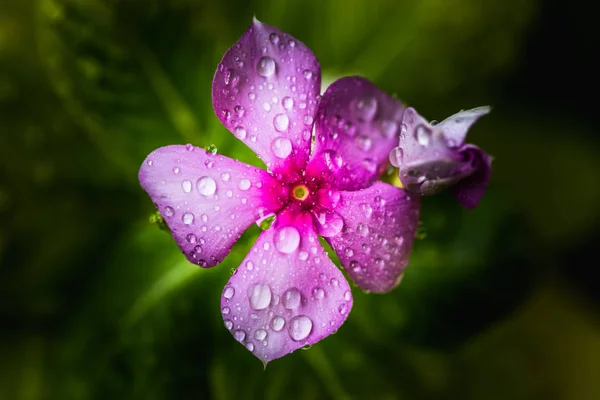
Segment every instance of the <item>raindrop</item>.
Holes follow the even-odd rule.
[[[344,300],[349,301],[351,300],[352,296],[351,292],[350,291],[346,291],[344,294]]]
[[[347,257],[351,257],[354,255],[354,251],[351,248],[347,247],[344,251],[344,255]]]
[[[231,85],[233,88],[237,85],[239,81],[239,77],[235,70],[231,69],[227,69],[224,74],[224,83],[227,85]]]
[[[266,330],[262,329],[257,329],[254,334],[254,338],[259,341],[262,341],[266,339],[267,335],[268,334]]]
[[[245,331],[244,331],[240,329],[238,330],[236,330],[233,335],[234,335],[234,337],[237,341],[241,342],[245,339],[246,335]]]
[[[264,284],[255,284],[251,290],[249,296],[250,306],[255,310],[262,310],[267,308],[271,302],[272,294],[270,289],[268,285]]]
[[[285,291],[282,297],[282,302],[285,308],[290,310],[295,309],[299,306],[301,302],[302,296],[299,290],[295,288],[292,288]]]
[[[292,152],[292,144],[290,140],[286,138],[278,137],[272,141],[271,145],[271,149],[273,153],[276,157],[284,159]]]
[[[229,286],[224,289],[223,295],[226,299],[230,299],[234,296],[235,292],[235,290],[233,287]]]
[[[174,167],[173,169],[173,173],[175,174],[179,174],[180,170],[180,168],[178,167]]]
[[[377,100],[373,97],[366,97],[356,102],[356,113],[359,119],[361,119],[367,122],[371,121],[374,117],[377,111],[377,105],[378,107]]]
[[[292,226],[287,226],[280,229],[276,232],[274,240],[275,246],[280,252],[288,254],[293,252],[299,247],[300,239],[300,235],[297,229]]]
[[[322,288],[318,287],[314,287],[312,291],[313,297],[317,299],[320,299],[324,298],[325,294],[325,292]]]
[[[254,265],[252,261],[251,261],[247,261],[246,264],[247,269],[251,271],[252,269],[253,271]]]
[[[283,114],[277,114],[274,118],[273,122],[274,126],[277,131],[282,132],[288,129],[289,125],[289,119],[287,115]]]
[[[340,154],[333,150],[325,150],[322,154],[323,159],[327,168],[331,170],[331,171],[335,171],[337,170],[342,166],[343,162],[342,156]]]
[[[240,118],[244,116],[245,112],[245,111],[244,107],[240,105],[236,105],[234,108],[234,111]]]
[[[174,209],[172,207],[168,206],[164,208],[164,213],[166,217],[170,217],[174,215]]]
[[[230,178],[230,174],[226,172],[225,172],[221,174],[221,179],[224,181],[228,181]]]
[[[293,106],[294,102],[292,98],[287,96],[282,99],[282,101],[283,107],[288,110],[290,110]]]
[[[229,307],[223,307],[222,310],[222,314],[227,315],[229,314],[231,310],[230,309]]]
[[[420,145],[424,146],[428,146],[429,144],[430,136],[430,132],[425,126],[421,125],[420,125],[416,128],[415,135],[416,139]]]
[[[205,147],[205,150],[208,155],[209,154],[215,155],[217,153],[217,149],[216,145],[212,144],[210,144]]]
[[[270,323],[270,326],[273,331],[278,332],[282,330],[285,325],[286,321],[283,317],[276,315],[278,316],[273,317]]]
[[[197,239],[197,237],[192,233],[191,233],[186,236],[186,241],[191,244],[196,243]]]
[[[274,74],[276,69],[276,64],[274,60],[270,57],[268,56],[263,56],[259,61],[257,65],[257,71],[258,75],[265,77],[268,77]]]
[[[253,343],[248,343],[247,342],[246,347],[249,351],[253,352],[255,347]]]
[[[277,33],[274,32],[269,35],[269,41],[270,39],[271,43],[276,44],[280,41],[279,36]]]
[[[231,330],[233,327],[233,322],[230,320],[226,320],[224,321],[225,327],[229,330]]]
[[[401,147],[397,147],[391,150],[389,157],[390,163],[395,167],[399,167],[403,165],[403,159],[404,153],[402,148]]]
[[[182,189],[185,193],[187,193],[191,192],[192,188],[192,183],[191,181],[186,179],[187,180],[183,180],[181,185]]]
[[[251,182],[247,179],[243,179],[239,182],[238,186],[240,190],[244,191],[249,189],[251,185]]]
[[[313,117],[309,115],[305,115],[303,120],[305,125],[312,125],[313,121]]]
[[[311,73],[313,72],[307,69],[303,71],[303,75],[307,80],[312,78],[313,74]]]
[[[291,319],[288,329],[289,334],[291,338],[295,341],[300,341],[306,339],[312,331],[313,324],[312,320],[308,317],[303,315],[299,315]]]
[[[318,233],[325,237],[331,237],[336,235],[342,231],[343,225],[343,219],[339,214],[334,211],[330,210],[324,210],[316,213],[315,214],[318,224]]]
[[[340,305],[339,309],[338,309],[340,314],[345,315],[347,313],[348,309],[348,308],[347,304],[343,303],[345,304]]]
[[[369,229],[367,225],[362,223],[360,223],[357,227],[357,231],[360,236],[365,237],[369,234]]]
[[[303,261],[307,260],[309,256],[308,252],[304,251],[300,251],[298,255],[298,258],[302,261]]]
[[[187,225],[188,225],[192,224],[194,220],[194,216],[193,214],[188,212],[188,213],[183,214],[182,219],[183,223]]]
[[[371,149],[372,145],[372,141],[369,137],[365,136],[358,136],[356,139],[356,145],[362,150],[367,151]]]
[[[234,134],[237,138],[242,140],[246,138],[247,134],[247,132],[243,127],[239,126],[234,129]]]
[[[199,178],[196,184],[198,192],[203,195],[207,196],[212,195],[215,193],[216,189],[217,188],[216,183],[213,178],[206,176]]]

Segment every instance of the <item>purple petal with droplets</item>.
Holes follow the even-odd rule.
[[[313,120],[316,113],[321,81],[320,65],[311,50],[302,43],[291,36],[271,26],[254,19],[252,24],[236,44],[226,52],[215,74],[212,87],[213,106],[219,119],[235,136],[251,148],[267,165],[274,172],[293,172],[304,167],[310,150]]]
[[[160,148],[151,153],[142,165],[139,174],[140,183],[157,207],[171,231],[173,237],[190,262],[206,267],[210,267],[220,263],[228,253],[235,242],[248,226],[266,214],[277,211],[281,207],[280,199],[287,195],[287,191],[265,171],[223,156],[211,154],[202,149],[191,146],[172,145]]]
[[[491,176],[491,159],[486,153],[476,146],[468,144],[461,149],[462,154],[468,153],[472,159],[475,166],[475,172],[462,180],[454,187],[454,194],[457,199],[464,207],[472,209],[477,206],[484,194]]]
[[[409,107],[405,111],[401,128],[399,147],[395,148],[390,154],[390,160],[393,165],[399,167],[399,178],[408,192],[424,195],[433,195],[449,187],[460,184],[463,180],[468,179],[464,190],[459,191],[461,199],[465,199],[465,204],[473,204],[475,199],[481,199],[490,176],[489,171],[478,171],[478,168],[489,168],[489,157],[479,149],[474,152],[470,146],[462,143],[469,127],[480,117],[490,111],[488,107],[482,107],[458,113],[439,124],[433,126],[413,109]]]
[[[221,309],[226,328],[230,330],[233,336],[265,364],[307,345],[315,343],[336,331],[346,319],[352,307],[352,295],[348,284],[341,272],[329,258],[320,244],[309,214],[298,214],[294,212],[284,212],[279,215],[271,228],[263,232],[248,255],[230,279],[222,294]]]
[[[365,290],[376,292],[387,292],[399,284],[403,272],[407,265],[418,223],[420,206],[420,198],[391,185],[382,182],[378,182],[368,188],[358,191],[342,192],[340,202],[336,210],[344,219],[344,228],[341,234],[326,239],[336,252],[343,266],[355,283]]]
[[[366,79],[359,77],[345,77],[333,83],[324,94],[317,113],[315,149],[308,168],[312,175],[324,171],[333,175],[333,187],[345,190],[357,190],[367,187],[377,179],[388,160],[389,153],[398,142],[398,136],[404,110],[404,106],[398,101],[380,90]],[[330,160],[341,162],[336,163]]]

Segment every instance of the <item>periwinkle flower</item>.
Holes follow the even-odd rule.
[[[246,228],[270,215],[276,216],[272,225],[261,234],[222,292],[221,311],[226,327],[238,341],[265,363],[320,340],[336,331],[346,319],[353,305],[351,290],[343,274],[330,259],[319,241],[318,235],[324,236],[336,253],[349,276],[365,291],[387,292],[397,285],[407,264],[418,221],[420,199],[378,179],[396,142],[405,107],[363,78],[349,77],[334,82],[321,98],[319,94],[321,81],[320,65],[311,50],[293,37],[255,19],[239,41],[226,52],[215,74],[212,90],[213,106],[220,121],[267,164],[268,172],[190,145],[162,147],[151,153],[141,167],[139,179],[163,216],[180,248],[190,261],[203,267],[211,267],[221,262]]]
[[[491,159],[487,154],[475,145],[465,143],[465,138],[468,130],[475,121],[490,111],[490,107],[480,107],[458,113],[435,125],[428,122],[411,107],[405,111],[402,123],[399,144],[390,154],[390,162],[399,169],[399,177],[405,189],[411,193],[421,195],[432,195],[453,186],[454,194],[460,203],[467,208],[474,208],[482,198],[487,187],[491,173]]]

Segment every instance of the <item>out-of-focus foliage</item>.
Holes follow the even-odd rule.
[[[598,285],[591,281],[585,254],[594,254],[593,240],[599,229],[598,140],[585,114],[557,111],[550,101],[539,101],[527,86],[504,89],[529,61],[526,41],[548,17],[547,7],[536,1],[481,2],[476,0],[373,1],[300,1],[104,0],[2,0],[0,8],[0,399],[209,398],[564,399],[599,399],[600,342]],[[313,49],[322,64],[325,82],[346,74],[361,74],[415,107],[428,119],[440,119],[460,109],[491,103],[495,111],[475,125],[469,138],[495,157],[492,184],[480,206],[471,212],[461,209],[448,194],[424,199],[421,239],[416,241],[411,264],[400,287],[387,295],[366,294],[355,288],[355,306],[346,324],[331,338],[270,364],[267,370],[224,329],[218,307],[220,291],[261,230],[254,225],[247,231],[221,266],[205,271],[187,263],[168,234],[148,222],[153,205],[137,184],[137,170],[144,157],[156,147],[173,143],[214,144],[220,153],[260,166],[260,161],[218,123],[210,103],[211,78],[222,54],[244,31],[254,16],[295,36]]]

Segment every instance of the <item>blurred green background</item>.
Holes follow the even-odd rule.
[[[472,399],[600,399],[600,284],[594,278],[599,228],[599,141],[594,124],[597,102],[584,93],[600,67],[594,57],[599,45],[594,12],[585,12],[584,1],[506,0],[498,3],[473,0],[242,1],[226,0],[0,0],[0,399],[98,399],[279,398]],[[271,363],[267,369],[226,332],[219,311],[219,295],[232,269],[238,265],[261,230],[253,225],[221,266],[206,271],[187,263],[169,236],[147,221],[154,207],[137,182],[137,170],[146,155],[159,146],[176,143],[215,144],[219,152],[259,166],[261,162],[218,123],[210,103],[211,78],[222,55],[242,34],[254,16],[291,34],[308,45],[320,59],[326,83],[346,74],[362,74],[430,119],[440,120],[459,110],[490,103],[494,111],[475,125],[468,137],[495,157],[492,185],[478,208],[466,212],[447,194],[424,199],[421,239],[416,241],[409,269],[400,287],[386,295],[367,294],[354,287],[355,307],[340,332],[311,347]]]

